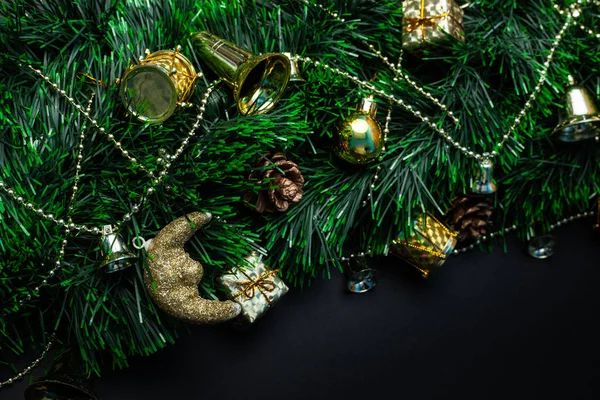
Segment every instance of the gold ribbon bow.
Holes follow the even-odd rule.
[[[437,20],[450,16],[452,16],[448,13],[445,13],[438,15],[427,17],[425,17],[425,0],[421,0],[420,9],[421,17],[404,18],[408,23],[406,29],[408,33],[413,33],[416,29],[421,28],[421,33],[423,41],[425,38],[425,27],[433,27],[437,25]]]
[[[233,297],[236,298],[242,295],[246,296],[248,299],[252,299],[256,294],[256,288],[264,296],[268,304],[271,305],[271,301],[265,292],[273,292],[277,287],[275,282],[269,278],[277,274],[280,270],[275,270],[267,271],[260,276],[259,276],[257,280],[254,280],[240,268],[239,270],[249,281],[240,281],[235,284],[240,287],[240,291]]]

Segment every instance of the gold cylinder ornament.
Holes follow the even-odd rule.
[[[191,40],[198,59],[205,63],[225,82],[232,87],[238,110],[242,115],[256,115],[265,114],[272,110],[282,96],[291,76],[291,67],[290,60],[285,55],[278,53],[272,53],[261,55],[256,55],[229,42],[209,32],[204,31],[192,34]]]
[[[404,260],[412,265],[422,273],[423,277],[427,277],[430,272],[441,267],[453,250],[457,242],[457,233],[434,217],[430,212],[418,216],[413,222],[411,232],[401,232],[398,236],[392,243],[390,247],[390,252],[394,255]]]
[[[181,48],[179,45],[176,50],[162,50],[151,53],[146,49],[146,58],[141,58],[139,64],[130,66],[118,82],[120,97],[127,110],[141,121],[151,123],[159,123],[164,121],[172,115],[178,105],[183,104],[192,95],[196,80],[201,75],[196,72],[192,63],[180,52]]]
[[[376,104],[372,97],[361,99],[355,111],[341,121],[336,127],[334,137],[334,152],[339,158],[352,164],[361,165],[367,164],[377,159],[381,153],[384,146],[384,137],[383,132],[379,123],[376,119]]]
[[[559,118],[559,124],[552,133],[554,137],[563,142],[575,142],[600,137],[600,113],[592,95],[585,87],[577,84],[572,76],[569,76],[569,86],[564,97],[565,107]]]

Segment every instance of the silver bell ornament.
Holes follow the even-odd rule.
[[[495,181],[493,177],[493,165],[492,161],[488,159],[485,159],[480,163],[479,168],[471,185],[472,192],[479,194],[491,194],[497,192],[497,186]]]
[[[347,258],[343,260],[345,263],[344,268],[347,279],[347,287],[350,292],[355,293],[364,293],[374,288],[377,284],[377,270],[369,267],[365,258],[364,254],[361,254]]]
[[[559,124],[552,133],[555,138],[564,142],[575,142],[594,138],[600,136],[600,113],[590,92],[584,87],[577,84],[572,76],[569,76],[569,86],[565,95],[565,107],[559,118]]]
[[[106,273],[112,273],[131,267],[137,258],[135,254],[130,251],[126,245],[121,235],[114,233],[111,225],[105,225],[103,228],[103,235],[101,239],[101,258],[98,263],[97,268],[100,269],[104,269]]]

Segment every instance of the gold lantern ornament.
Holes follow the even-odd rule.
[[[143,122],[154,123],[159,123],[164,121],[172,115],[178,105],[185,105],[185,101],[192,95],[196,80],[201,74],[197,74],[192,64],[181,52],[181,47],[177,46],[176,50],[162,50],[151,53],[146,49],[146,57],[140,57],[140,63],[136,65],[131,65],[117,82],[121,99],[128,112]]]
[[[376,104],[372,96],[371,97],[362,99],[358,105],[356,111],[352,112],[349,116],[340,121],[336,127],[334,134],[334,152],[339,158],[352,164],[361,165],[367,164],[377,159],[381,153],[384,147],[384,135],[380,124],[376,119]]]
[[[572,76],[569,74],[569,86],[565,95],[565,107],[559,118],[559,124],[551,134],[557,139],[564,142],[575,142],[595,138],[597,139],[600,135],[600,114],[593,98],[589,91],[583,86],[577,84]]]
[[[390,252],[394,255],[404,260],[412,265],[422,273],[423,277],[427,277],[431,271],[441,267],[453,250],[457,242],[457,233],[434,217],[430,212],[418,216],[413,222],[411,232],[401,232],[398,236],[392,243],[390,247]]]
[[[265,114],[272,110],[276,104],[281,98],[290,79],[291,73],[291,66],[289,58],[280,53],[272,53],[261,55],[255,55],[209,32],[204,31],[192,34],[191,41],[197,56],[200,61],[205,63],[225,82],[232,87],[238,110],[242,115],[258,115]]]

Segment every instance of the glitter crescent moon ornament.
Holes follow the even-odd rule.
[[[192,259],[183,247],[196,231],[209,222],[212,217],[210,213],[194,212],[175,220],[164,227],[148,246],[148,267],[145,272],[144,277],[145,285],[152,300],[164,311],[172,316],[190,323],[201,324],[213,324],[227,321],[239,315],[242,306],[232,301],[214,301],[201,298],[197,289],[203,275],[203,267],[199,262]]]

